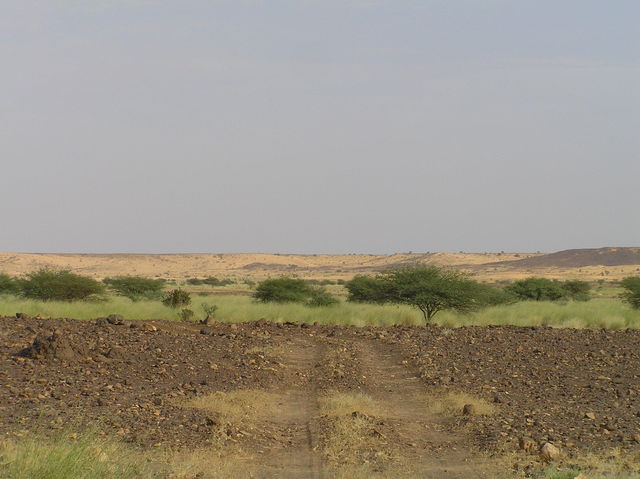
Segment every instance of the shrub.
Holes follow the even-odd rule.
[[[44,268],[28,274],[25,278],[18,281],[22,295],[27,298],[46,301],[53,300],[65,301],[86,300],[94,296],[104,294],[105,290],[104,285],[94,279],[72,273],[68,270],[53,270]]]
[[[133,276],[118,276],[111,278],[105,278],[102,282],[119,295],[127,297],[133,301],[137,301],[143,299],[157,299],[161,297],[164,282],[157,280]]]
[[[517,281],[505,288],[507,292],[511,293],[520,300],[549,301],[556,301],[565,298],[568,294],[560,282],[544,278],[532,277]]]
[[[620,283],[622,287],[627,290],[620,294],[621,299],[631,305],[635,309],[640,309],[640,277],[636,276],[637,277],[628,277],[623,279]]]
[[[348,291],[348,302],[381,303],[387,301],[387,295],[388,296],[384,290],[385,283],[380,278],[358,275],[351,280],[346,282],[345,286]]]
[[[312,291],[309,285],[303,280],[284,277],[275,279],[268,279],[259,283],[253,296],[256,299],[262,302],[275,302],[279,303],[294,302],[305,302],[310,296]]]
[[[479,306],[495,306],[514,303],[517,302],[517,298],[509,291],[503,288],[493,286],[480,283],[477,283],[476,288],[476,297]]]
[[[214,304],[210,305],[206,303],[202,303],[204,304],[201,304],[201,307],[206,316],[212,317],[213,318],[215,314],[215,313],[218,309],[218,306]]]
[[[192,285],[203,285],[203,284],[211,286],[225,286],[230,284],[234,284],[234,281],[227,279],[223,279],[221,280],[215,277],[210,276],[203,279],[195,278],[191,278],[186,280],[187,284]]]
[[[285,303],[289,302],[302,303],[314,307],[334,305],[338,301],[321,286],[311,286],[305,280],[282,277],[282,278],[265,280],[259,283],[253,296],[256,299],[262,302],[270,302]]]
[[[320,307],[331,306],[337,304],[338,300],[324,289],[325,288],[320,287],[316,288],[313,288],[309,298],[305,303],[309,306],[316,307]]]
[[[566,292],[566,296],[571,299],[578,301],[587,301],[591,299],[590,293],[591,287],[589,283],[584,281],[574,280],[567,280],[562,283],[561,288]]]
[[[194,311],[190,309],[184,308],[183,310],[182,308],[178,314],[179,319],[182,321],[190,321],[193,317],[195,315]]]
[[[165,294],[162,300],[162,302],[165,306],[176,309],[182,306],[188,306],[191,302],[191,298],[189,293],[179,288],[170,291]]]
[[[20,291],[19,285],[17,281],[12,277],[4,273],[0,273],[0,294],[6,294],[17,295]]]

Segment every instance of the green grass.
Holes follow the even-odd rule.
[[[471,315],[466,316],[448,312],[439,313],[435,321],[442,326],[455,327],[467,325],[506,325],[529,326],[544,326],[582,328],[600,328],[617,329],[640,328],[640,311],[634,310],[619,300],[609,299],[596,299],[586,302],[570,302],[566,303],[540,302],[523,302],[510,305],[487,308]]]
[[[114,442],[99,439],[94,434],[87,434],[73,440],[63,433],[60,437],[49,439],[35,437],[23,439],[17,442],[8,442],[0,443],[0,479],[109,479],[113,478],[130,479],[149,478],[154,477],[142,470],[140,458],[136,457],[124,447]]]
[[[595,299],[588,302],[551,303],[547,302],[524,302],[511,305],[491,307],[469,315],[463,315],[448,311],[437,313],[435,323],[448,327],[475,325],[504,325],[537,326],[545,325],[558,327],[626,329],[640,327],[640,313],[616,299]],[[195,320],[205,317],[200,305],[204,303],[219,305],[216,318],[222,321],[235,322],[250,321],[265,318],[275,321],[299,321],[311,323],[364,326],[368,325],[389,326],[396,324],[422,325],[421,315],[417,310],[407,306],[362,304],[341,302],[337,306],[316,308],[295,304],[261,304],[246,296],[193,296],[190,308],[195,312]],[[12,316],[17,312],[23,312],[33,316],[39,314],[44,317],[63,317],[81,319],[92,319],[114,313],[122,314],[126,319],[178,319],[177,312],[165,307],[158,301],[147,301],[133,302],[124,297],[110,296],[106,302],[45,302],[9,297],[0,297],[0,315]]]

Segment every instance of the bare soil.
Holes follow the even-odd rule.
[[[375,450],[362,450],[352,456],[349,466],[365,466],[381,476],[451,478],[492,477],[544,466],[535,455],[521,452],[507,464],[500,459],[518,449],[518,439],[526,438],[537,444],[549,441],[561,448],[566,457],[614,447],[633,452],[640,448],[640,331],[618,331],[504,327],[476,327],[449,329],[434,327],[364,328],[259,322],[205,325],[160,321],[123,322],[1,318],[0,323],[0,435],[9,438],[64,429],[81,429],[88,424],[141,448],[175,450],[227,446],[240,447],[247,470],[261,471],[253,477],[332,477],[329,472],[342,464],[329,464],[324,452],[330,440],[330,420],[318,410],[319,398],[338,392],[362,393],[373,399],[387,413],[364,419]],[[240,390],[266,390],[277,404],[267,415],[259,413],[234,423],[221,423],[207,411],[184,406],[190,398]],[[429,404],[446,394],[465,393],[494,406],[494,414],[445,414],[430,409]]]

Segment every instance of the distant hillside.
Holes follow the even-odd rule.
[[[578,268],[592,266],[609,266],[640,265],[640,248],[632,247],[621,247],[619,248],[607,247],[606,248],[584,249],[573,249],[560,251],[555,253],[540,255],[518,260],[505,261],[494,263],[494,265],[506,266],[519,269],[524,268],[548,268],[552,267],[563,268]]]
[[[455,253],[372,255],[321,255],[271,254],[54,254],[0,253],[0,272],[19,275],[45,267],[70,269],[75,272],[100,278],[125,274],[131,274],[150,277],[177,278],[203,277],[209,275],[224,277],[244,278],[249,277],[256,279],[273,276],[292,275],[303,278],[351,278],[354,274],[371,273],[394,267],[418,263],[457,267],[466,267],[527,257],[527,254]]]

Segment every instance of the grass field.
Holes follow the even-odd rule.
[[[228,322],[254,321],[263,318],[275,321],[298,321],[311,323],[365,326],[418,325],[422,324],[421,314],[417,310],[407,306],[360,304],[342,301],[334,307],[315,308],[297,304],[261,304],[246,296],[194,296],[190,307],[195,313],[195,320],[204,317],[202,304],[216,304],[219,308],[215,319]],[[465,315],[447,311],[439,313],[434,322],[447,327],[455,327],[471,325],[505,325],[624,329],[640,327],[640,312],[632,309],[617,299],[595,299],[588,302],[553,303],[549,302],[526,302],[488,308],[475,313]],[[145,301],[133,302],[126,298],[111,296],[105,302],[45,302],[5,296],[0,299],[0,315],[11,316],[18,312],[46,317],[63,317],[79,319],[92,319],[114,313],[122,314],[126,319],[178,319],[177,312],[164,306],[158,301]]]

